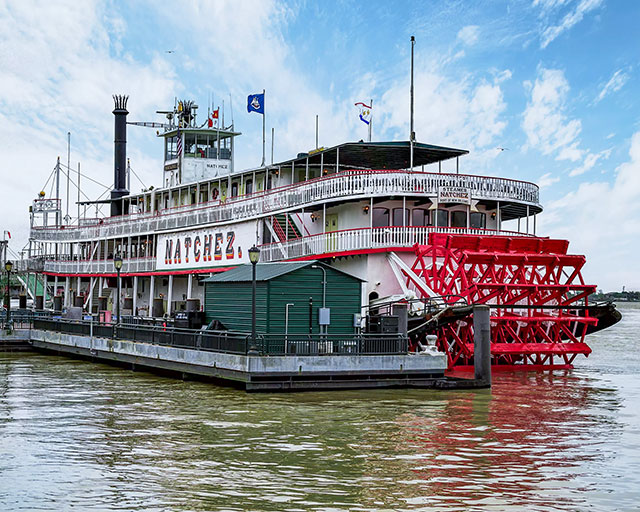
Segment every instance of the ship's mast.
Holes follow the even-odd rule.
[[[411,56],[410,79],[410,170],[413,170],[413,151],[415,134],[414,133],[414,55],[415,37],[411,35]]]

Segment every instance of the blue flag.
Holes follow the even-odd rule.
[[[261,113],[259,114],[264,114],[264,92],[259,94],[248,95],[247,106],[247,110],[249,113],[254,112]]]

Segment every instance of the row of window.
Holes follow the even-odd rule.
[[[373,227],[399,226],[427,226],[454,227],[467,227],[467,211],[455,211],[451,212],[443,209],[432,210],[417,208],[411,210],[399,208],[390,209],[377,207],[373,209]],[[474,228],[486,228],[486,214],[478,212],[472,212],[469,216],[469,227]]]

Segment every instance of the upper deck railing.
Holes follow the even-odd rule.
[[[150,234],[155,232],[253,219],[280,212],[338,200],[388,196],[421,196],[436,197],[440,187],[462,187],[470,190],[472,199],[512,202],[539,207],[539,188],[533,183],[501,178],[456,174],[442,174],[404,171],[400,170],[383,170],[379,171],[345,171],[335,174],[244,196],[194,205],[181,206],[150,213],[134,213],[124,216],[102,219],[92,226],[32,227],[31,238],[43,241],[66,241],[89,240]]]
[[[441,233],[483,235],[534,236],[523,233],[488,229],[423,226],[413,226],[401,227],[390,226],[386,227],[349,229],[308,236],[283,242],[277,242],[261,245],[260,262],[272,262],[286,260],[308,258],[319,258],[338,254],[363,253],[378,249],[397,250],[411,248],[416,244],[427,245],[429,233]],[[35,266],[53,274],[113,275],[115,271],[112,259],[86,261],[80,260],[43,260],[35,258],[19,262],[29,268],[20,269],[33,271]],[[125,274],[148,273],[156,270],[156,257],[138,258],[128,258],[124,257],[121,272]]]

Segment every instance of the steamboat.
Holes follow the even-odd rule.
[[[109,198],[79,204],[77,217],[63,216],[60,194],[41,192],[30,207],[31,226],[28,254],[22,265],[45,307],[58,296],[65,306],[81,305],[85,311],[106,314],[114,307],[120,277],[123,314],[138,318],[166,318],[205,302],[203,279],[249,262],[249,249],[255,246],[260,250],[260,265],[275,262],[317,260],[361,279],[361,318],[354,323],[354,330],[384,329],[385,312],[402,303],[408,308],[408,333],[415,348],[436,337],[438,350],[446,353],[449,369],[473,365],[473,323],[469,317],[472,304],[491,305],[492,361],[495,367],[535,369],[570,368],[577,356],[591,353],[584,336],[619,319],[613,306],[588,303],[595,286],[584,282],[581,273],[586,257],[569,253],[569,242],[538,235],[536,221],[541,209],[538,186],[530,182],[460,172],[460,161],[468,151],[413,141],[353,142],[310,150],[287,160],[244,170],[235,169],[234,157],[239,131],[210,121],[197,124],[197,105],[188,101],[176,102],[159,123],[128,123],[127,96],[114,96],[115,138],[114,183]],[[161,186],[130,192],[126,140],[128,124],[143,124],[155,126],[164,151]],[[86,214],[95,208],[109,210],[92,218]],[[442,172],[443,162],[452,167],[456,172]],[[507,220],[514,226],[510,231],[503,227]],[[58,159],[57,172],[65,168]]]

